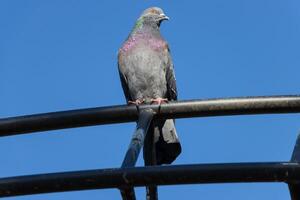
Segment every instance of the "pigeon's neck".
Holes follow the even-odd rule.
[[[153,25],[153,23],[149,23],[140,18],[136,23],[132,31],[128,37],[124,44],[120,50],[124,52],[127,52],[137,46],[137,44],[141,44],[141,43],[149,45],[149,46],[155,50],[160,50],[164,45],[165,47],[165,43],[160,34],[159,27],[157,24]],[[140,42],[143,41],[145,42]]]
[[[155,23],[147,21],[142,18],[139,18],[136,23],[131,33],[131,37],[132,36],[143,34],[151,35],[155,37],[160,37],[160,34],[159,25],[158,25]]]

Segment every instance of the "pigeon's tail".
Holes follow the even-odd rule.
[[[146,139],[144,151],[144,158],[146,158],[148,153],[148,156],[151,156],[151,149],[153,148],[149,148],[149,140],[151,136],[151,135],[154,136],[154,145],[150,145],[155,148],[156,155],[155,156],[156,164],[160,165],[163,164],[169,164],[173,162],[181,152],[181,145],[179,141],[175,127],[174,120],[172,119],[168,119],[170,120],[154,121],[152,128],[151,126],[153,133],[153,135],[151,134],[147,134],[148,138]]]

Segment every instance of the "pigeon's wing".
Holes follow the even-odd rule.
[[[170,53],[170,50],[167,44],[166,45],[165,49],[166,63],[166,73],[167,87],[167,91],[168,99],[171,100],[177,100],[177,93],[176,80],[175,75],[174,68],[172,60]]]
[[[126,68],[125,63],[123,61],[123,57],[121,52],[119,52],[118,57],[118,66],[119,74],[121,82],[121,83],[125,97],[127,101],[128,103],[128,101],[132,101],[132,99],[130,95],[127,79],[124,73],[124,68]]]

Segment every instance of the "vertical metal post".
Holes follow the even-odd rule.
[[[154,111],[151,109],[144,109],[139,111],[139,116],[137,124],[136,129],[132,137],[129,147],[127,151],[121,167],[122,168],[130,167],[134,167],[138,158],[138,156],[143,145],[144,145],[144,141],[151,123],[154,115]],[[120,188],[121,193],[122,197],[123,200],[134,200],[136,199],[134,189],[133,187],[127,187],[125,188]]]
[[[298,182],[288,182],[289,189],[290,191],[291,199],[294,200],[300,200],[300,181],[296,181]],[[297,138],[296,142],[291,159],[291,162],[295,162],[300,163],[300,133]]]
[[[156,156],[156,150],[154,138],[155,137],[154,132],[155,126],[155,122],[152,122],[152,124],[147,135],[145,139],[144,150],[144,162],[145,166],[157,165]],[[157,187],[156,185],[146,186],[146,200],[158,200]]]

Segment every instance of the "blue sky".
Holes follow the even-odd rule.
[[[12,116],[72,109],[121,104],[125,103],[118,76],[116,55],[118,49],[130,31],[136,19],[145,8],[156,6],[162,7],[171,20],[162,24],[162,33],[170,45],[175,66],[179,95],[179,99],[196,99],[222,97],[299,94],[300,51],[300,2],[296,0],[262,0],[162,1],[82,1],[14,1],[2,0],[0,6],[0,118]],[[278,161],[288,161],[300,128],[299,121],[300,114],[270,115],[198,118],[177,120],[177,128],[184,151],[174,164],[235,162]],[[129,123],[53,131],[0,138],[0,177],[52,172],[116,167],[120,166],[135,126],[135,123]],[[228,184],[164,186],[159,188],[160,199],[221,199],[225,200],[240,199],[261,199],[286,200],[290,198],[286,184],[281,183]],[[120,199],[119,192],[113,189],[46,194],[8,198],[12,200],[43,199],[55,200],[104,199]],[[144,187],[137,190],[138,199],[144,199]],[[139,167],[143,164],[142,157],[138,162]]]

